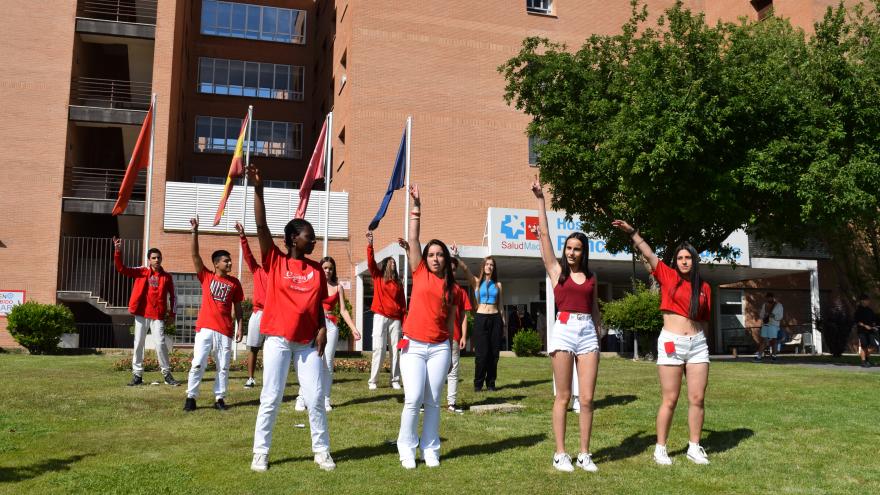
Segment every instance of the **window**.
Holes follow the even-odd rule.
[[[279,64],[251,62],[200,57],[198,92],[202,93],[300,101],[304,100],[304,67]]]
[[[526,0],[526,8],[527,12],[534,13],[543,14],[547,15],[552,14],[552,0]]]
[[[305,10],[279,8],[273,7],[213,0],[204,0],[202,4],[201,29],[201,34],[296,44],[305,44],[306,14]]]
[[[302,157],[302,123],[297,123],[254,120],[251,131],[251,156],[265,156],[298,159]],[[234,153],[242,122],[241,119],[220,117],[198,116],[196,120],[196,133],[194,141],[194,151],[202,153]]]
[[[751,4],[756,11],[757,12],[758,20],[762,20],[772,16],[773,14],[773,4],[772,0],[751,0]]]
[[[536,150],[536,147],[547,143],[547,141],[538,137],[534,136],[528,136],[528,161],[529,165],[533,166],[537,166],[537,162],[539,154]]]

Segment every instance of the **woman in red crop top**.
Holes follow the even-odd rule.
[[[709,370],[709,354],[705,333],[710,315],[711,293],[709,285],[700,277],[698,252],[688,243],[683,243],[674,249],[674,269],[670,267],[657,257],[649,245],[631,225],[621,220],[614,220],[611,224],[631,236],[635,248],[644,256],[660,286],[661,294],[661,311],[663,315],[663,328],[658,339],[658,370],[662,399],[656,420],[657,438],[654,455],[655,463],[662,465],[671,465],[666,446],[670,427],[682,384],[682,377],[686,374],[687,378],[689,407],[688,415],[689,431],[689,446],[686,458],[697,464],[710,464],[705,451],[699,444],[704,418],[704,400]]]
[[[401,349],[400,364],[405,397],[397,445],[402,466],[408,470],[416,467],[416,449],[421,448],[423,459],[428,467],[439,467],[440,438],[439,433],[440,411],[439,404],[444,383],[449,369],[451,354],[450,340],[454,337],[453,322],[456,311],[455,279],[447,246],[441,241],[433,239],[422,248],[419,240],[420,226],[420,197],[418,187],[413,185],[410,191],[414,204],[410,212],[408,240],[399,239],[402,246],[408,246],[409,263],[413,273],[413,281],[409,312],[403,327],[404,337],[397,346]],[[424,410],[422,435],[418,434],[419,410],[422,405]]]
[[[320,265],[305,256],[312,253],[316,243],[314,229],[307,220],[296,218],[287,223],[284,229],[285,253],[275,245],[267,223],[262,179],[258,169],[252,165],[247,170],[254,186],[254,215],[267,281],[264,310],[259,329],[266,337],[264,343],[263,385],[255,428],[252,470],[260,472],[268,470],[268,458],[274,426],[281,403],[291,361],[295,362],[295,368],[308,411],[314,461],[321,469],[330,470],[336,468],[331,456],[325,407],[317,407],[324,396],[322,379],[324,364],[322,359],[327,341],[325,316],[322,302],[328,297],[326,276]]]
[[[373,284],[373,300],[370,308],[373,313],[372,340],[372,356],[370,376],[368,382],[368,389],[372,390],[376,389],[381,366],[385,357],[386,341],[391,355],[391,386],[395,389],[401,389],[400,380],[399,353],[396,346],[401,336],[402,322],[406,309],[406,304],[403,286],[399,276],[394,257],[388,256],[376,264],[373,246],[373,232],[369,231],[366,235],[368,243],[367,248],[367,261]]]
[[[552,284],[558,310],[557,319],[548,338],[548,352],[551,358],[556,390],[552,418],[556,449],[553,459],[553,465],[557,470],[569,472],[575,470],[565,449],[566,417],[569,402],[572,394],[573,366],[576,366],[581,410],[579,418],[580,434],[580,452],[577,459],[576,466],[590,472],[598,471],[589,449],[593,416],[593,398],[598,370],[599,354],[598,336],[601,320],[595,293],[597,278],[589,269],[589,248],[587,236],[580,232],[573,233],[566,238],[561,260],[556,259],[549,235],[545,201],[542,184],[536,177],[531,188],[537,200],[539,212],[539,236],[543,263]]]

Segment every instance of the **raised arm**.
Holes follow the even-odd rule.
[[[343,287],[340,284],[338,288],[339,296],[339,308],[340,314],[351,330],[355,341],[359,340],[361,339],[361,335],[347,308],[345,292]]]
[[[382,274],[375,260],[375,254],[373,245],[374,239],[373,232],[369,230],[366,234],[367,242],[367,257],[368,269],[372,277],[381,277],[385,274]]]
[[[264,257],[274,246],[269,228],[267,224],[266,218],[264,196],[264,189],[260,171],[253,164],[248,167],[248,175],[254,187],[254,215],[261,252]]]
[[[543,191],[543,187],[539,179],[536,176],[531,187],[533,193],[537,200],[539,212],[539,231],[537,234],[540,240],[542,259],[546,270],[554,286],[558,281],[559,276],[561,272],[561,268],[558,261],[555,257],[549,234],[549,228],[547,218],[545,200]]]
[[[613,220],[612,225],[630,236],[632,240],[635,249],[638,250],[649,264],[652,271],[656,269],[659,259],[655,254],[650,246],[641,236],[637,230],[624,220]]]
[[[408,239],[405,240],[408,242],[408,257],[411,271],[415,272],[422,260],[421,251],[421,247],[419,239],[420,229],[420,217],[421,213],[420,206],[420,196],[418,186],[414,184],[410,188],[410,194],[413,200],[413,206],[410,212]]]
[[[452,243],[450,246],[450,252],[454,258],[458,259],[458,266],[463,272],[472,290],[476,291],[479,283],[479,278],[474,275],[469,269],[467,265],[464,261],[460,259],[459,249],[456,243]]]
[[[194,267],[197,274],[202,272],[205,268],[199,252],[198,230],[199,222],[198,215],[195,218],[191,218],[190,222],[192,227],[191,232],[192,241],[191,244],[191,254]]]
[[[136,268],[132,268],[124,266],[121,256],[122,240],[113,236],[114,254],[114,264],[117,271],[125,276],[135,278],[144,276],[143,271]]]
[[[236,222],[235,227],[239,235],[244,260],[252,274],[255,274],[261,267],[251,251],[243,226],[237,221]]]

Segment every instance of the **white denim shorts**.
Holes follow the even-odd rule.
[[[704,334],[701,332],[695,335],[681,335],[670,332],[664,329],[660,334],[657,341],[657,365],[683,365],[689,363],[710,363],[708,345]],[[671,342],[674,346],[674,352],[667,352],[667,342]]]
[[[548,354],[558,351],[565,351],[580,355],[598,351],[599,345],[596,330],[591,315],[582,313],[559,312],[553,327],[553,332],[548,342]]]

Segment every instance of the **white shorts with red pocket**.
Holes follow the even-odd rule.
[[[664,329],[660,334],[657,341],[657,365],[673,365],[678,366],[686,364],[710,363],[708,345],[705,336],[702,332],[694,335],[681,335],[670,332]]]
[[[596,329],[590,314],[559,311],[553,327],[553,332],[548,341],[548,354],[558,351],[564,351],[579,355],[599,351],[599,344]]]

